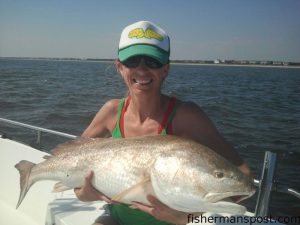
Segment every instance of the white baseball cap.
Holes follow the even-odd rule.
[[[118,56],[120,61],[122,62],[131,57],[139,55],[145,55],[156,59],[163,64],[169,63],[170,49],[170,41],[169,37],[165,31],[161,28],[153,23],[148,21],[139,21],[128,26],[124,28],[121,34],[118,51]]]

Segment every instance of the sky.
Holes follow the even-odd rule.
[[[122,29],[129,24],[142,20],[149,20],[160,26],[169,34],[171,41],[171,60],[213,60],[217,59],[250,60],[267,60],[300,62],[300,0],[167,0],[150,0],[146,1],[124,0],[27,0],[0,0],[0,57],[53,57],[98,58],[105,59],[116,58],[119,39]]]

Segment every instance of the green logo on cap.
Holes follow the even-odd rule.
[[[151,38],[161,41],[164,39],[162,35],[159,34],[153,30],[149,28],[147,28],[145,32],[143,28],[137,28],[132,30],[131,30],[128,35],[129,38],[137,38],[137,39],[142,38],[153,39]]]

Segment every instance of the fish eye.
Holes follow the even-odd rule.
[[[224,173],[222,172],[216,171],[215,173],[215,177],[218,178],[223,178],[224,177]]]

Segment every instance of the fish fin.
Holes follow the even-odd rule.
[[[29,189],[33,183],[32,182],[31,183],[29,179],[31,171],[31,170],[36,164],[33,163],[25,160],[21,160],[17,165],[16,163],[15,168],[19,171],[20,175],[20,193],[18,202],[16,206],[16,210],[17,209],[23,200]]]
[[[146,203],[148,203],[148,201],[145,197],[149,194],[154,194],[151,183],[150,178],[149,176],[142,181],[129,188],[113,197],[112,198],[113,201],[116,201],[130,204],[132,201],[132,199],[136,199],[137,196],[140,197],[139,201]]]
[[[100,140],[107,141],[111,139],[107,138],[90,138],[80,137],[74,140],[68,141],[64,143],[58,145],[51,151],[51,155],[52,154],[55,156],[66,153],[70,152],[74,152],[74,150],[78,149],[82,149],[80,148],[83,144],[87,144],[95,141],[95,140],[99,141]]]
[[[52,192],[60,192],[72,189],[72,187],[67,186],[62,183],[63,182],[59,182],[55,184],[53,188]]]
[[[59,144],[51,151],[51,155],[52,154],[56,156],[67,152],[73,151],[74,147],[75,147],[84,143],[88,143],[94,140],[93,138],[88,138],[80,137],[74,140],[68,141],[61,144]]]
[[[43,158],[44,159],[48,160],[49,159],[55,156],[51,155],[44,155]]]

